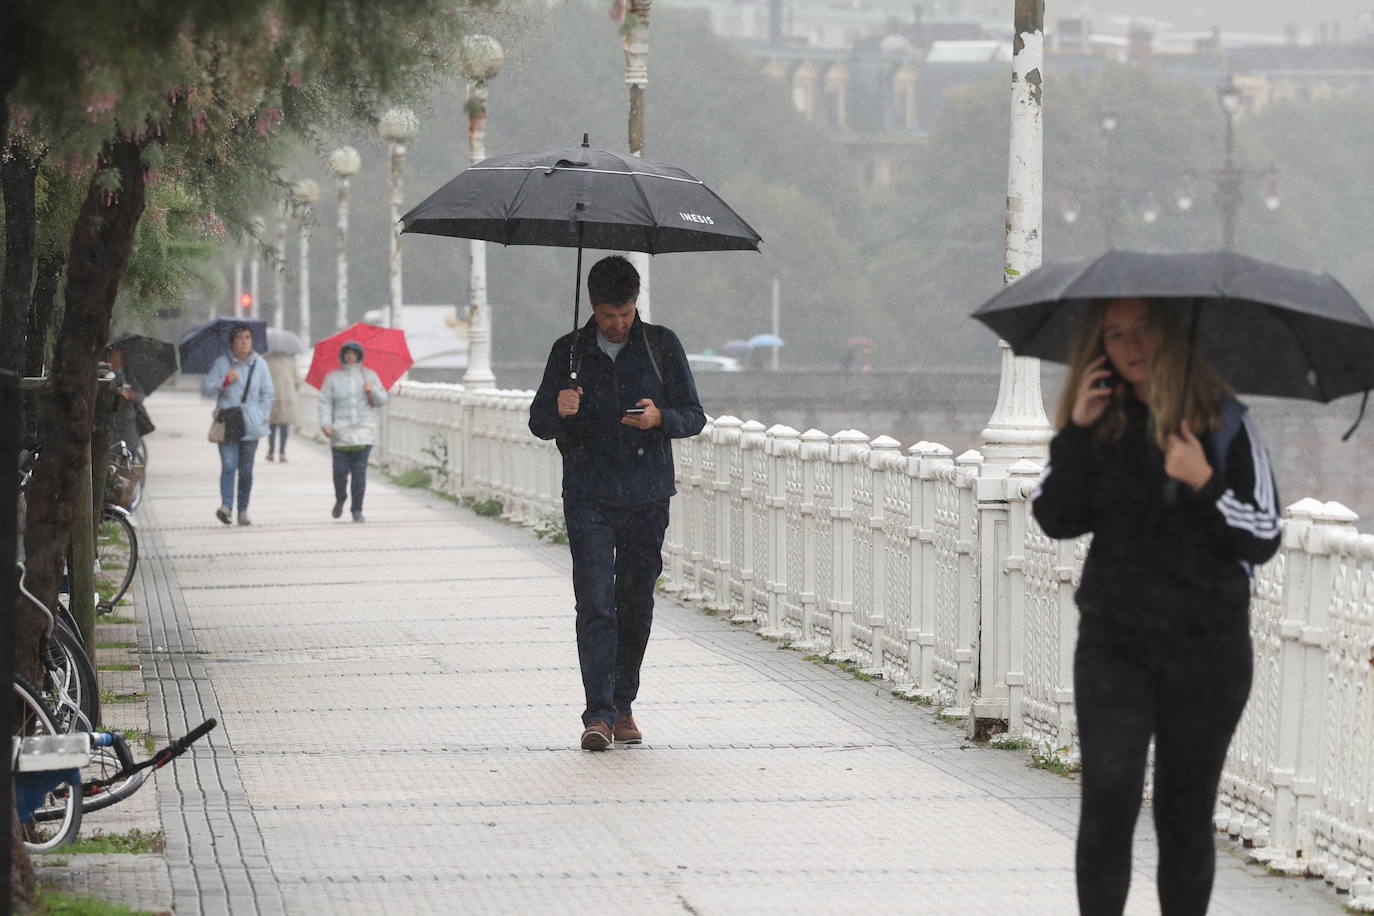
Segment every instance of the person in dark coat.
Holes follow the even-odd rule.
[[[1190,353],[1187,306],[1158,300],[1122,299],[1092,304],[1078,332],[1045,473],[1033,496],[1033,515],[1048,536],[1061,539],[1093,534],[1076,599],[1081,614],[1074,663],[1074,692],[1083,770],[1076,868],[1079,905],[1083,914],[1121,914],[1130,881],[1132,837],[1141,802],[1150,740],[1155,743],[1153,808],[1159,845],[1158,896],[1165,914],[1203,914],[1208,907],[1215,867],[1213,813],[1221,772],[1252,683],[1252,655],[1248,615],[1252,569],[1272,557],[1280,544],[1277,488],[1256,428],[1228,387],[1202,359],[1195,359],[1190,381],[1185,369]]]
[[[555,439],[563,458],[563,500],[573,568],[578,651],[586,698],[581,748],[604,751],[614,741],[637,744],[643,739],[631,713],[652,621],[655,585],[662,568],[661,549],[675,487],[671,439],[697,435],[706,422],[682,344],[671,330],[639,321],[635,309],[641,281],[635,268],[621,256],[601,259],[588,273],[587,290],[594,314],[584,327],[554,342],[542,381],[530,407],[529,429],[541,439]],[[570,351],[577,371],[575,386],[570,380]]]

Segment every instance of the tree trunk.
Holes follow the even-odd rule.
[[[119,191],[107,192],[93,178],[75,224],[71,238],[62,329],[40,406],[40,421],[44,448],[28,492],[29,513],[25,541],[29,562],[28,586],[37,598],[50,605],[56,601],[59,580],[75,514],[74,496],[84,490],[78,477],[87,467],[94,415],[96,365],[107,340],[115,299],[145,201],[145,178],[139,144],[121,139],[105,145],[97,170],[113,169],[119,177]],[[41,624],[37,614],[21,614],[16,640],[17,670],[32,675],[38,673]]]
[[[0,329],[0,369],[19,372],[22,368],[25,349],[26,316],[29,310],[33,281],[36,231],[35,185],[39,157],[30,157],[21,142],[15,142],[8,147],[5,156],[0,156],[0,188],[3,192],[5,215],[5,259],[3,277],[0,281]]]
[[[58,246],[45,246],[39,249],[36,270],[36,277],[27,320],[26,349],[22,375],[33,378],[42,377],[48,359],[49,341],[54,326],[60,326],[61,312],[57,297],[66,261],[66,252]],[[36,391],[25,395],[23,427],[26,435],[36,431],[38,419]]]

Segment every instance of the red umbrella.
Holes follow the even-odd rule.
[[[340,349],[350,341],[357,341],[364,349],[364,365],[376,372],[384,388],[390,389],[399,378],[413,363],[403,330],[386,328],[360,322],[317,342],[306,382],[320,389],[326,375],[341,366]]]

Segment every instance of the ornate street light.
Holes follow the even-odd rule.
[[[286,289],[285,285],[286,251],[288,224],[288,205],[284,200],[278,203],[277,212],[274,267],[274,315],[273,326],[279,329],[285,329],[285,307]]]
[[[648,76],[647,63],[649,48],[649,25],[652,0],[628,0],[626,26],[623,32],[622,48],[625,58],[625,81],[629,88],[628,137],[628,152],[634,156],[643,156],[645,144],[645,111]],[[629,259],[639,272],[641,283],[637,306],[641,319],[647,322],[651,320],[650,303],[650,257],[645,252],[629,252]]]
[[[466,109],[468,115],[469,163],[474,164],[486,158],[485,143],[485,126],[488,94],[487,83],[502,71],[504,52],[497,39],[484,35],[467,35],[460,44],[457,55],[458,67],[468,81]],[[495,388],[495,379],[491,366],[491,313],[487,298],[485,241],[469,240],[469,301],[467,311],[469,331],[469,352],[468,365],[463,378],[464,386],[475,389]]]
[[[299,323],[299,331],[302,341],[312,341],[310,329],[309,235],[313,219],[313,206],[319,196],[319,186],[313,179],[305,179],[296,183],[292,191],[292,197],[299,226],[299,260],[298,281],[300,285],[299,302],[300,306]]]
[[[336,179],[337,189],[337,217],[338,243],[336,285],[336,330],[342,330],[348,322],[348,206],[350,178],[360,170],[361,158],[357,151],[348,145],[335,150],[329,157],[328,164]]]
[[[402,199],[402,174],[407,143],[418,133],[419,124],[415,113],[408,108],[398,107],[389,110],[379,119],[378,129],[379,135],[390,143],[389,158],[390,207],[390,280],[387,319],[387,327],[402,328],[403,289],[402,284],[402,260],[400,244],[400,215]]]
[[[1234,119],[1241,106],[1241,94],[1232,77],[1228,74],[1227,81],[1218,89],[1218,99],[1225,118],[1225,157],[1224,166],[1217,176],[1216,202],[1223,218],[1223,247],[1228,250],[1234,248],[1235,222],[1243,196],[1241,185],[1241,174],[1233,162],[1233,133]]]

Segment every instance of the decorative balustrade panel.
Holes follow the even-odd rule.
[[[699,453],[700,501],[699,516],[702,558],[697,571],[697,585],[702,595],[718,596],[715,563],[718,553],[718,528],[719,500],[715,485],[716,477],[716,447],[710,440],[703,442]]]
[[[829,460],[819,459],[814,462],[814,513],[810,518],[812,530],[810,536],[815,546],[814,564],[815,576],[815,610],[812,622],[813,638],[821,650],[833,646],[834,552],[833,521],[830,514],[834,503],[835,465]]]
[[[964,590],[973,586],[964,580],[968,573],[965,557],[972,546],[963,543],[964,532],[969,522],[961,517],[964,503],[959,472],[951,467],[940,473],[934,484],[935,511],[934,517],[935,589],[933,682],[930,686],[941,703],[953,704],[959,692],[961,672],[957,654],[961,646],[960,614]]]
[[[1325,638],[1325,693],[1322,703],[1322,738],[1316,807],[1307,820],[1314,848],[1311,852],[1314,870],[1342,890],[1350,890],[1363,902],[1374,906],[1374,537],[1364,535],[1355,540],[1358,550],[1340,558],[1333,578]]]
[[[798,445],[783,460],[785,512],[787,534],[783,620],[784,635],[795,640],[806,640],[809,636],[804,619],[804,594],[806,587],[806,541],[813,533],[813,527],[805,511],[805,469]]]
[[[1076,751],[1068,737],[1072,716],[1072,669],[1066,662],[1063,644],[1075,640],[1075,632],[1061,632],[1065,616],[1064,602],[1066,590],[1061,579],[1061,558],[1072,553],[1062,543],[1045,535],[1032,515],[1028,501],[1021,504],[1020,511],[1026,512],[1024,554],[1025,608],[1025,683],[1021,712],[1025,737],[1037,748],[1058,748],[1067,746]],[[1072,610],[1070,621],[1076,621],[1076,609]]]
[[[854,484],[852,493],[853,543],[853,613],[850,636],[857,663],[864,668],[880,667],[882,647],[874,646],[872,620],[875,615],[874,600],[874,559],[875,533],[873,529],[875,472],[870,468],[866,452],[859,452],[854,459]]]
[[[1287,565],[1287,551],[1281,549],[1273,560],[1256,570],[1252,585],[1250,629],[1254,655],[1253,681],[1247,705],[1230,745],[1220,784],[1215,822],[1218,829],[1242,837],[1257,846],[1269,845],[1275,801],[1272,773],[1278,762],[1279,717],[1283,706],[1281,667],[1283,648],[1284,593]]]
[[[752,540],[750,549],[752,590],[749,595],[750,603],[743,612],[762,625],[768,625],[770,605],[769,597],[772,572],[771,558],[773,553],[771,517],[771,508],[769,504],[770,476],[775,463],[761,439],[748,453],[749,464],[748,469],[751,488]]]
[[[750,609],[745,607],[747,563],[746,558],[746,545],[750,540],[753,517],[752,507],[753,495],[747,471],[750,455],[738,444],[728,452],[728,489],[723,495],[728,515],[729,546],[728,559],[725,571],[728,583],[727,600],[724,604],[734,615],[749,615]]]
[[[919,547],[913,515],[913,492],[918,483],[908,471],[907,458],[889,462],[883,494],[883,523],[879,533],[881,550],[884,556],[884,598],[882,614],[886,624],[874,664],[881,667],[895,686],[905,687],[914,684],[911,631],[913,627],[912,608],[914,558]]]

